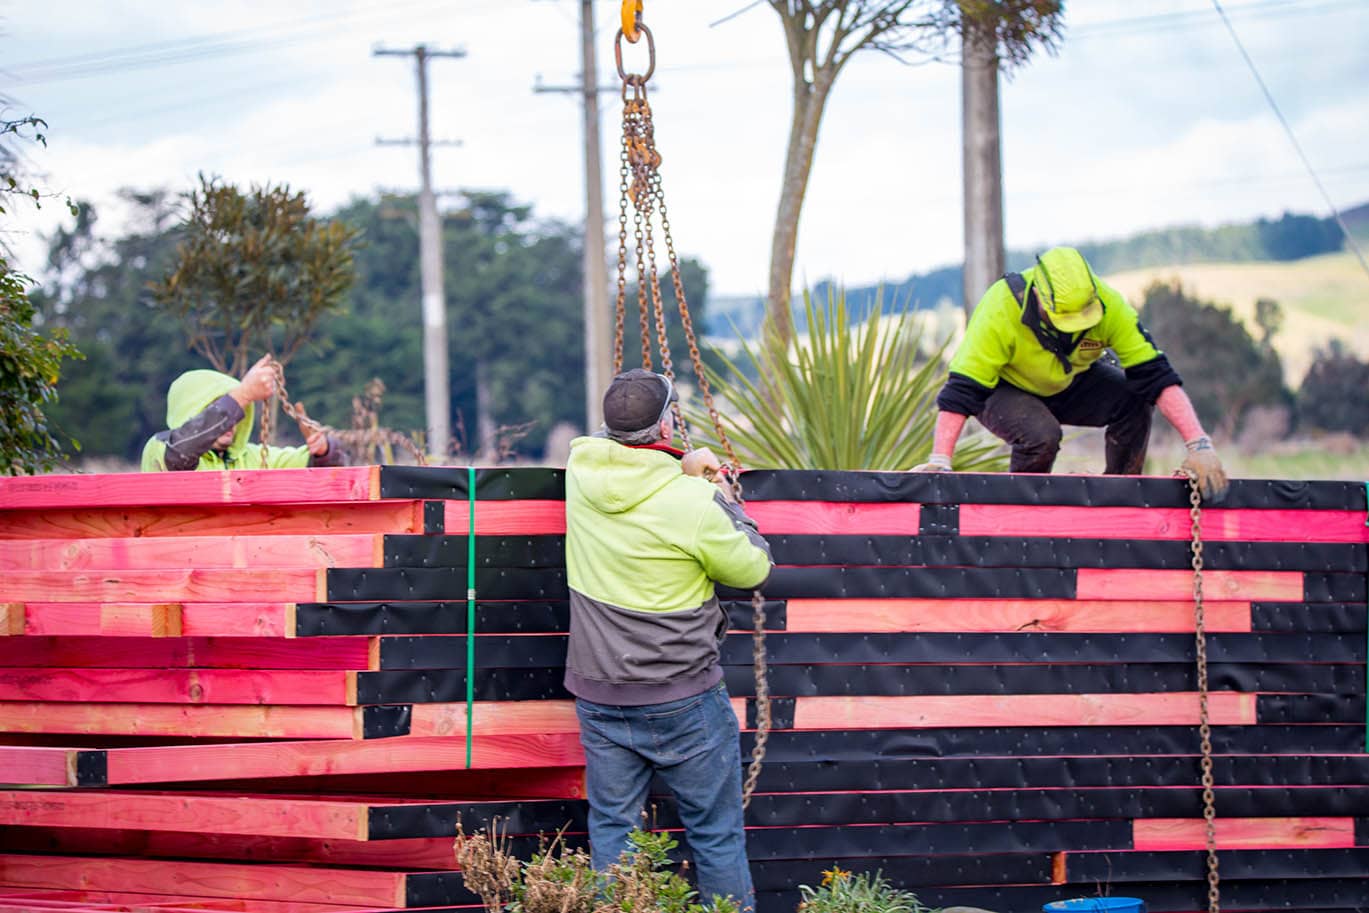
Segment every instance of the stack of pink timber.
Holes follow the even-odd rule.
[[[449,833],[459,810],[508,809],[482,797],[573,797],[581,794],[581,760],[574,734],[548,735],[535,719],[479,741],[467,771],[463,704],[456,731],[415,733],[407,706],[360,706],[357,676],[379,669],[380,636],[296,637],[297,605],[325,601],[327,568],[380,568],[386,534],[424,534],[424,500],[380,499],[378,467],[334,469],[0,479],[0,785],[0,868],[0,910],[249,910],[255,913],[338,913],[469,904],[456,871],[450,837],[416,837],[422,826],[390,826],[390,817],[419,810],[444,819],[433,832]],[[434,813],[433,796],[448,803]]]
[[[573,705],[561,685],[568,615],[564,560],[564,483],[560,469],[381,468],[0,480],[0,819],[0,909],[235,909],[268,912],[463,908],[474,903],[453,867],[452,834],[499,819],[523,856],[548,832],[584,843],[583,775]],[[765,589],[773,733],[746,825],[760,913],[789,913],[824,868],[882,873],[932,906],[962,904],[1013,913],[1100,891],[1146,898],[1151,913],[1194,913],[1207,905],[1187,487],[1178,479],[768,471],[745,474],[748,508],[772,544],[777,566]],[[1203,511],[1207,647],[1223,910],[1360,912],[1369,882],[1369,753],[1365,752],[1367,492],[1359,483],[1237,480],[1223,506]],[[721,659],[749,752],[757,711],[751,664],[749,593],[719,592],[733,623]],[[658,822],[677,825],[671,801],[660,798]],[[475,571],[467,567],[474,515]]]

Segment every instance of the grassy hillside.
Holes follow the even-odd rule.
[[[1283,362],[1287,382],[1295,387],[1301,382],[1317,349],[1337,337],[1361,357],[1369,360],[1369,279],[1352,252],[1316,256],[1289,262],[1210,263],[1133,269],[1104,277],[1134,303],[1140,304],[1146,287],[1156,281],[1180,280],[1189,294],[1227,306],[1254,331],[1254,302],[1261,297],[1273,298],[1282,306],[1286,318],[1274,341]]]

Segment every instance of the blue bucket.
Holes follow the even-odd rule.
[[[1145,903],[1141,899],[1122,897],[1095,897],[1066,900],[1049,903],[1043,906],[1044,913],[1146,913]]]

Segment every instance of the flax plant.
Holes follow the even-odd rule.
[[[852,326],[843,292],[829,292],[825,306],[817,307],[808,293],[804,295],[808,333],[787,345],[766,334],[758,343],[741,338],[741,351],[735,361],[718,351],[728,371],[722,373],[705,366],[711,385],[728,404],[722,411],[725,431],[744,468],[905,471],[925,461],[930,454],[936,415],[935,397],[946,374],[943,359],[948,342],[942,340],[930,354],[923,354],[924,328],[916,312],[904,306],[885,316],[881,291],[867,321]],[[981,430],[966,430],[955,452],[954,469],[966,471],[1005,471],[1007,456],[997,440]],[[718,447],[709,417],[696,408],[687,413],[695,436],[710,447]]]

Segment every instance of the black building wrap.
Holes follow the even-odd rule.
[[[1188,509],[1187,485],[1176,479],[757,470],[742,477],[748,503],[921,504],[915,531],[902,535],[851,528],[770,531],[778,566],[766,587],[769,679],[775,727],[747,821],[760,911],[792,913],[799,884],[815,885],[833,863],[855,872],[878,870],[931,906],[958,904],[1013,911],[1107,890],[1145,899],[1151,911],[1190,911],[1206,905],[1205,858],[1199,849],[1136,849],[1136,828],[1149,819],[1201,819],[1198,731],[1191,722],[1094,719],[919,720],[862,729],[858,710],[830,729],[803,710],[808,699],[956,699],[972,714],[1004,697],[1103,696],[1123,703],[1190,695],[1197,688],[1192,627],[1155,628],[1156,598],[1115,592],[1104,597],[1136,617],[1136,630],[1081,613],[1060,630],[995,622],[1038,604],[1071,605],[1087,572],[1105,570],[1186,572],[1192,564],[1186,528],[1164,538],[1080,535],[1043,524],[1029,535],[964,535],[974,506]],[[1369,870],[1369,756],[1366,752],[1366,584],[1369,538],[1323,534],[1313,521],[1246,539],[1220,534],[1226,521],[1204,512],[1213,534],[1203,547],[1206,571],[1254,575],[1300,581],[1301,596],[1249,596],[1210,584],[1206,599],[1234,604],[1249,630],[1217,627],[1206,634],[1211,690],[1243,697],[1241,722],[1212,727],[1217,815],[1232,828],[1247,819],[1273,819],[1269,848],[1221,851],[1222,901],[1227,909],[1348,911],[1362,907]],[[561,682],[568,617],[562,535],[475,533],[476,622],[466,631],[467,536],[444,532],[442,502],[468,503],[468,472],[463,469],[383,467],[379,476],[382,497],[426,500],[424,534],[386,536],[383,568],[329,570],[326,600],[296,607],[297,636],[361,634],[379,637],[375,666],[356,675],[356,702],[369,711],[367,736],[398,730],[427,703],[460,704],[470,678],[475,702],[569,701]],[[370,826],[383,839],[450,836],[456,819],[471,827],[501,817],[521,852],[562,827],[569,846],[584,844],[584,804],[576,799],[485,802],[431,802],[376,809]],[[1365,487],[1359,483],[1235,480],[1221,516],[1262,520],[1264,511],[1366,512]],[[720,591],[733,631],[721,648],[728,691],[745,704],[744,727],[755,726],[748,592]],[[486,469],[475,472],[476,501],[562,500],[564,475],[557,469]],[[1307,847],[1276,822],[1316,818],[1343,835],[1346,847]],[[410,891],[433,904],[471,902],[463,890],[438,879]],[[653,786],[655,820],[663,827],[678,822],[660,783]],[[841,619],[870,619],[872,629],[825,625],[814,600]],[[922,600],[936,601],[941,614],[919,616]],[[465,664],[466,634],[474,636],[474,663]],[[982,614],[957,618],[957,599]]]

